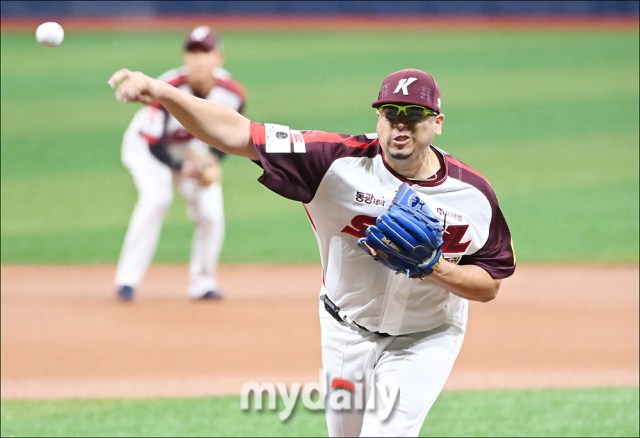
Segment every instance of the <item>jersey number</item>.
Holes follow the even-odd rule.
[[[461,241],[469,226],[467,225],[448,225],[444,234],[443,237],[444,242],[442,250],[443,253],[464,253],[470,244],[470,240],[466,242],[461,242]],[[375,217],[364,215],[358,215],[353,218],[351,222],[351,226],[346,226],[342,231],[343,233],[347,233],[357,238],[366,237],[366,229],[371,225],[375,225],[376,221]]]

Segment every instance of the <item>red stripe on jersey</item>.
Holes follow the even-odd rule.
[[[167,83],[175,87],[178,87],[186,83],[186,75],[182,74],[174,78],[167,81]]]
[[[305,205],[303,203],[303,206],[308,217],[312,226],[313,226],[314,230],[318,231],[317,230],[317,227],[316,227],[314,222],[309,213]]]
[[[246,93],[244,89],[241,84],[231,79],[223,78],[217,78],[217,85],[222,87],[236,94],[241,98],[242,102],[244,102],[246,97]]]
[[[254,145],[262,145],[266,144],[266,131],[263,125],[255,122],[252,122],[250,126]]]
[[[474,169],[459,161],[447,154],[444,154],[445,159],[447,162],[466,170],[481,178],[489,184],[488,180],[480,173]]]
[[[175,87],[178,87],[186,83],[186,75],[182,74],[165,82]],[[162,106],[159,100],[154,102],[149,105],[156,108],[160,108]]]
[[[306,205],[302,204],[308,217],[311,224],[315,231],[317,232],[317,228],[312,218],[311,217],[309,212],[307,208],[306,209]],[[324,269],[322,272],[322,283],[324,287],[325,285],[325,278]]]
[[[153,146],[154,145],[158,142],[159,139],[147,134],[140,132],[139,134],[143,137],[145,138],[149,145]]]
[[[301,131],[306,142],[310,143],[312,142],[316,142],[339,143],[351,147],[362,148],[366,148],[374,144],[378,141],[376,139],[370,142],[362,142],[355,139],[355,137],[339,134],[320,131]]]
[[[320,131],[301,131],[302,134],[306,143],[318,142],[335,143],[339,143],[351,147],[363,149],[378,144],[378,138],[368,142],[363,141],[359,141],[354,137],[342,134],[331,133]],[[257,145],[262,145],[266,144],[266,136],[264,124],[255,122],[252,122],[251,129],[253,136],[253,142]]]

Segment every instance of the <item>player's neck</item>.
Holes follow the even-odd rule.
[[[187,81],[188,84],[192,90],[194,95],[200,98],[206,98],[210,92],[212,88],[216,85],[217,81],[214,76],[212,77],[205,82],[196,82],[190,83]]]
[[[414,180],[425,181],[432,179],[437,176],[437,174],[441,167],[440,162],[434,151],[429,147],[424,152],[406,159],[395,159],[385,154],[385,159],[390,166],[398,173],[408,179]]]

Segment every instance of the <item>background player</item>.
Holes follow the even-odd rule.
[[[193,134],[225,151],[250,158],[265,170],[259,181],[284,197],[303,202],[319,243],[323,273],[320,310],[323,365],[337,391],[352,386],[372,395],[369,384],[400,388],[390,417],[380,417],[378,396],[367,397],[367,409],[353,405],[334,410],[328,402],[326,412],[330,436],[417,436],[427,413],[444,386],[461,346],[466,328],[468,299],[486,302],[496,297],[502,280],[515,272],[515,260],[509,230],[490,185],[482,175],[431,144],[435,136],[442,133],[441,92],[430,74],[409,68],[392,74],[384,80],[374,107],[378,109],[377,135],[353,136],[312,131],[295,131],[286,126],[254,123],[222,106],[197,100],[143,74],[121,69],[109,80],[119,100],[149,102],[158,98]],[[423,280],[398,275],[360,249],[357,241],[385,210],[401,184],[407,182],[440,221],[447,223],[442,250],[443,256]]]
[[[225,154],[195,138],[157,101],[138,111],[125,133],[122,146],[122,161],[132,175],[139,194],[120,255],[115,279],[119,298],[125,301],[133,299],[135,289],[141,282],[154,256],[165,215],[173,200],[173,186],[187,202],[189,218],[196,223],[192,244],[188,294],[192,299],[218,299],[222,297],[216,278],[216,270],[224,236],[224,222],[220,160]],[[222,69],[223,55],[217,38],[207,26],[194,28],[187,38],[183,55],[184,66],[165,73],[159,79],[188,94],[223,105],[235,111],[242,112],[245,100],[243,88]]]

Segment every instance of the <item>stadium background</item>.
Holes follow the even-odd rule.
[[[236,397],[132,400],[124,399],[45,401],[6,400],[5,382],[12,380],[14,317],[9,313],[17,298],[4,274],[19,278],[25,265],[44,265],[32,272],[46,272],[50,265],[97,265],[109,272],[117,257],[136,195],[131,179],[119,162],[120,138],[136,107],[117,104],[105,80],[123,65],[156,76],[179,64],[183,37],[193,25],[208,24],[219,31],[227,52],[227,67],[248,89],[247,117],[256,120],[337,132],[356,133],[372,131],[373,110],[368,110],[381,80],[388,72],[411,66],[432,72],[442,89],[447,128],[438,145],[484,173],[492,183],[514,235],[519,264],[526,269],[568,264],[615,276],[618,268],[635,273],[635,281],[625,277],[623,302],[636,303],[626,320],[628,345],[638,342],[638,2],[158,2],[2,2],[2,190],[2,435],[64,434],[326,434],[323,416],[300,412],[289,424],[279,425],[275,414],[240,414]],[[638,435],[638,388],[619,388],[445,392],[428,418],[423,434]],[[257,166],[231,156],[225,163],[224,182],[227,236],[221,261],[232,268],[248,264],[318,264],[317,248],[303,209],[268,192],[254,180],[261,174]],[[181,200],[177,198],[167,218],[155,263],[183,264],[188,260],[191,230]],[[67,30],[65,42],[54,50],[37,46],[32,34],[39,21],[58,20]],[[588,293],[621,297],[605,285]],[[92,295],[91,273],[78,277],[89,284],[79,293]],[[629,352],[633,369],[638,374],[637,346]],[[48,327],[29,326],[34,338]],[[481,413],[488,405],[496,414],[488,418]],[[247,267],[250,274],[274,267]],[[446,416],[466,409],[467,418]],[[545,293],[560,294],[551,281]],[[226,423],[212,423],[212,417],[229,419]],[[282,270],[281,282],[291,280]]]

